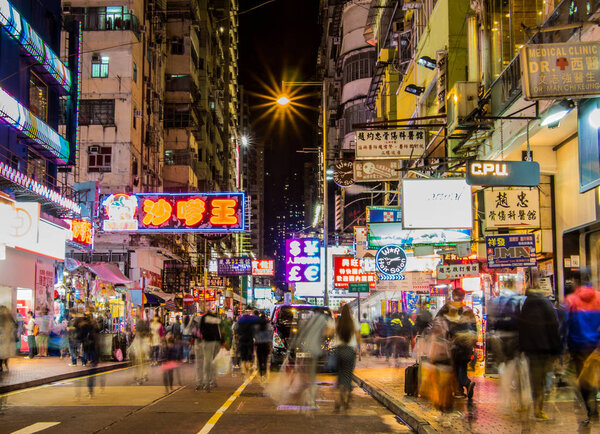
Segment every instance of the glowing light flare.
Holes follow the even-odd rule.
[[[280,96],[276,101],[279,105],[284,106],[290,103],[291,102],[289,98],[286,96]]]

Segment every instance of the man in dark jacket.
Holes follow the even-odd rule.
[[[542,420],[549,419],[543,410],[546,377],[551,368],[553,360],[561,351],[561,345],[558,319],[553,305],[539,290],[529,289],[518,318],[519,344],[520,350],[525,353],[529,363],[530,376],[534,406],[535,417]]]
[[[247,312],[239,316],[236,327],[236,332],[238,339],[238,346],[240,354],[241,364],[243,373],[246,377],[251,374],[254,360],[254,330],[259,321],[258,312]]]
[[[202,378],[197,378],[197,390],[201,387],[208,391],[216,385],[213,361],[219,350],[222,340],[220,330],[220,320],[218,316],[211,311],[204,314],[200,320],[199,329],[202,340],[201,345],[203,361]]]

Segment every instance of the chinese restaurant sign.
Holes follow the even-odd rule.
[[[466,264],[440,265],[437,266],[437,280],[446,280],[459,279],[465,277],[478,277],[480,273],[479,272],[479,265],[477,262]]]
[[[523,78],[523,87],[525,98],[529,100],[559,98],[579,96],[589,97],[600,94],[600,41],[559,43],[551,44],[533,44],[524,46],[521,50],[521,66]]]
[[[540,170],[539,163],[532,161],[484,161],[478,160],[468,162],[467,167],[466,182],[470,185],[497,186],[526,186],[531,187],[538,186],[540,182]]]
[[[534,267],[537,263],[536,256],[535,237],[531,234],[517,234],[513,235],[508,235],[486,236],[486,247],[488,266],[490,268]]]
[[[505,228],[509,227],[530,228],[536,228],[540,227],[539,197],[539,193],[537,189],[530,190],[486,190],[484,193],[486,228]]]
[[[107,196],[103,198],[100,213],[102,224],[102,229],[106,232],[136,232],[159,233],[200,232],[232,232],[244,230],[244,193],[149,193],[125,194],[121,193]]]
[[[426,137],[425,130],[419,129],[405,129],[401,130],[378,130],[356,131],[356,159],[384,158],[415,159],[419,158],[426,149]]]
[[[333,257],[334,263],[334,288],[348,288],[349,283],[363,282],[368,284],[370,289],[375,289],[376,275],[374,274],[365,273],[361,264],[361,260],[353,257],[339,256]]]
[[[321,260],[320,256],[319,239],[315,238],[301,238],[299,239],[290,239],[286,240],[286,280],[288,283],[305,282],[316,282],[320,280],[320,268]]]
[[[354,180],[357,182],[364,182],[387,181],[398,180],[400,177],[400,161],[391,159],[387,160],[356,160],[354,163]]]
[[[274,260],[252,260],[252,276],[274,276]]]
[[[218,258],[218,275],[223,276],[229,276],[252,275],[252,262],[251,258],[247,257],[240,257],[236,258]]]

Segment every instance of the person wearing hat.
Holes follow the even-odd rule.
[[[465,391],[469,401],[472,401],[475,386],[475,382],[468,378],[467,371],[468,364],[472,359],[474,347],[477,341],[477,327],[476,318],[472,310],[463,303],[466,292],[461,288],[455,288],[452,292],[452,300],[444,305],[437,314],[436,318],[442,318],[448,323],[448,337],[452,344],[452,361],[459,387],[459,396],[465,396]]]

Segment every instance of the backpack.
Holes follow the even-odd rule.
[[[37,336],[39,333],[39,327],[36,323],[33,328],[33,336]]]

